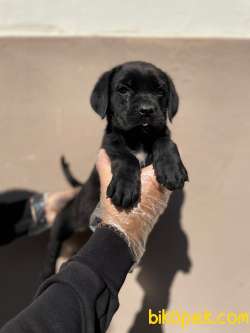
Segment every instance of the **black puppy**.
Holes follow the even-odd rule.
[[[118,66],[104,73],[97,82],[91,96],[91,107],[103,118],[107,117],[107,125],[102,143],[102,146],[106,151],[111,161],[112,179],[107,190],[107,195],[115,205],[125,209],[135,206],[140,198],[140,168],[152,162],[158,182],[171,190],[180,189],[188,179],[187,172],[182,162],[176,145],[171,139],[169,130],[167,126],[167,120],[172,120],[178,109],[178,97],[172,80],[167,74],[152,64],[143,62],[130,62]],[[52,229],[51,239],[49,247],[50,257],[47,267],[45,277],[54,273],[56,260],[60,251],[62,242],[74,232],[87,230],[90,216],[99,200],[99,179],[95,168],[75,199],[70,202],[58,216]],[[79,185],[78,181],[74,179],[66,167],[66,176],[73,185]]]

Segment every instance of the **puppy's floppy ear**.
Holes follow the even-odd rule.
[[[168,117],[170,121],[171,122],[176,113],[177,113],[179,104],[179,98],[177,93],[173,82],[171,78],[168,75],[169,96],[168,105],[168,109],[167,114],[168,112]]]
[[[91,95],[90,100],[91,105],[94,111],[98,114],[99,114],[102,119],[106,116],[108,108],[109,100],[110,87],[110,83],[113,72],[113,70],[111,70],[106,72],[100,77],[96,83]]]

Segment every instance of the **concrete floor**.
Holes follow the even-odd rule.
[[[177,333],[182,330],[178,327],[147,326],[147,308],[158,310],[164,308],[200,312],[206,309],[216,314],[222,311],[250,311],[250,250],[249,239],[250,229],[248,208],[250,195],[249,171],[250,167],[250,41],[230,40],[175,40],[153,39],[55,39],[46,39],[0,39],[0,134],[0,179],[1,189],[20,188],[48,191],[62,189],[66,187],[59,165],[60,154],[66,154],[76,175],[84,181],[93,164],[100,142],[104,124],[90,108],[89,96],[94,83],[101,72],[120,62],[139,59],[150,61],[167,70],[174,78],[181,100],[180,110],[172,126],[173,136],[179,147],[184,161],[189,171],[190,181],[183,192],[175,192],[166,213],[154,230],[149,241],[147,252],[139,268],[129,275],[120,295],[120,308],[111,324],[110,332],[128,332],[132,333],[163,332]],[[22,240],[0,250],[1,273],[0,278],[0,325],[27,304],[34,292],[46,244],[46,235],[33,240]],[[212,332],[228,333],[238,331],[244,333],[249,331],[249,324],[240,326],[190,326],[185,332]]]

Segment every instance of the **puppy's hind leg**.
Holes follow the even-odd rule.
[[[67,206],[59,214],[56,218],[52,229],[49,243],[48,248],[48,254],[45,263],[41,278],[42,278],[42,282],[43,281],[55,273],[56,273],[56,262],[59,255],[62,247],[63,241],[71,236],[73,232],[73,229],[70,223],[71,219],[68,218],[68,214],[69,210]]]
[[[100,187],[98,175],[96,170],[94,167],[89,178],[83,186],[81,190],[77,195],[59,214],[56,218],[51,231],[51,236],[49,244],[49,252],[44,271],[42,275],[44,280],[56,272],[56,263],[62,249],[63,242],[71,237],[73,233],[79,233],[82,235],[77,238],[76,246],[79,248],[84,245],[92,233],[89,228],[89,219],[99,200]],[[72,252],[76,253],[76,249]],[[76,239],[75,237],[72,241]]]
[[[71,237],[63,242],[59,256],[56,261],[56,267],[55,269],[56,273],[59,272],[60,268],[61,268],[62,264],[66,263],[72,256],[76,254],[79,249],[87,242],[92,233],[90,230],[86,230],[82,232],[80,231],[73,233]]]
[[[62,242],[56,239],[52,239],[54,240],[50,240],[48,248],[48,254],[47,258],[43,271],[41,275],[41,280],[44,281],[55,273],[56,262],[61,249],[62,243]]]

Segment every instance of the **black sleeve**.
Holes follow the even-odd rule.
[[[36,193],[35,192],[27,191],[10,191],[0,194],[0,245],[6,244],[21,236],[26,235],[29,227],[32,221],[31,210],[30,212],[29,198]]]
[[[115,312],[119,306],[118,297],[118,293],[133,262],[126,242],[116,234],[113,230],[104,227],[96,230],[85,246],[66,264],[64,264],[60,272],[49,279],[40,287],[33,303],[5,326],[0,333],[32,332],[47,333],[53,332],[60,333],[89,333],[93,332],[97,333],[106,331]]]

